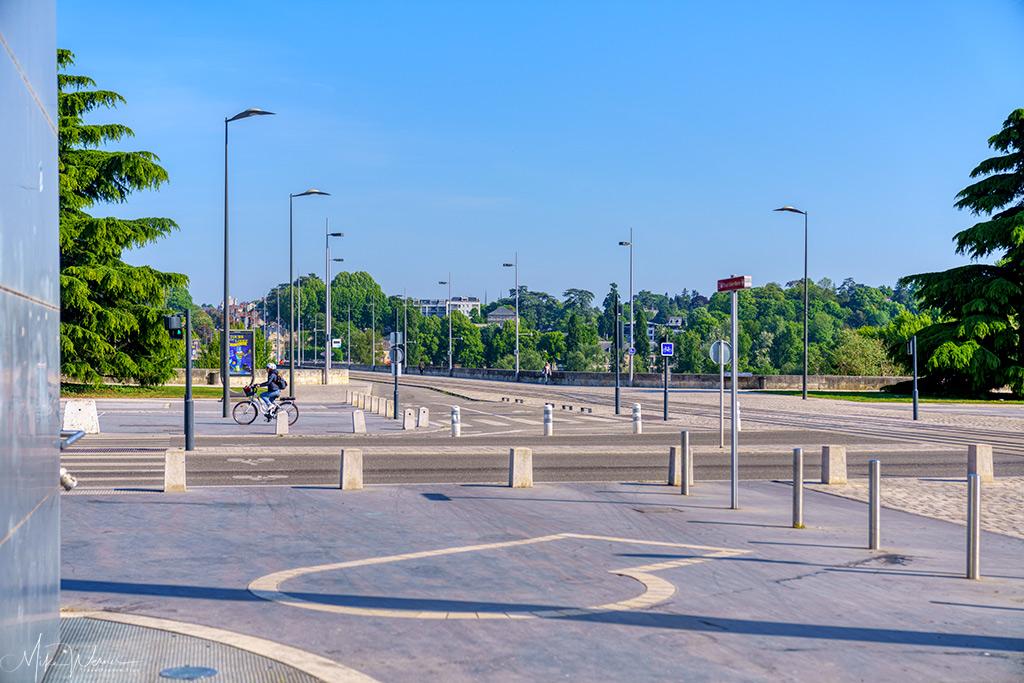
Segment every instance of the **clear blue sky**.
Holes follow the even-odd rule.
[[[92,119],[125,122],[137,133],[124,147],[154,151],[170,174],[170,184],[97,214],[171,217],[182,229],[158,244],[127,254],[129,262],[188,274],[195,301],[217,303],[223,292],[223,120],[251,106],[278,114],[230,123],[231,294],[243,300],[258,298],[288,277],[288,195],[316,187],[333,195],[295,199],[296,271],[324,273],[324,221],[347,235],[331,247],[346,270],[366,270],[390,293],[442,298],[450,270],[455,294],[493,298],[513,287],[513,272],[500,266],[519,252],[521,284],[559,296],[568,287],[590,289],[600,303],[612,281],[628,288],[628,249],[617,245],[634,228],[634,289],[674,294],[685,288],[711,294],[719,277],[750,274],[755,285],[799,279],[803,270],[803,217],[771,211],[787,203],[810,212],[810,277],[893,285],[898,276],[959,265],[950,238],[976,220],[951,206],[977,163],[991,155],[987,142],[1013,109],[1024,107],[1024,2],[1007,0],[893,2],[327,2],[323,3],[59,0],[58,44],[77,53],[76,71],[125,96],[128,105]]]

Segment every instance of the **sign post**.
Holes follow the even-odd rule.
[[[738,395],[737,391],[738,379],[738,353],[734,353],[732,358],[731,369],[731,509],[739,509],[738,504]],[[751,288],[751,280],[750,276],[729,277],[718,281],[718,292],[731,292],[731,345],[733,350],[738,350],[738,291]]]
[[[391,367],[394,378],[394,419],[398,420],[400,412],[399,403],[399,385],[398,380],[405,357],[405,352],[403,334],[397,331],[390,334],[390,339],[392,346],[390,353]],[[396,308],[396,328],[398,314]]]
[[[917,361],[917,342],[915,333],[907,343],[907,353],[912,356],[913,376],[913,388],[912,392],[913,408],[913,420],[918,420],[918,384]]]
[[[662,341],[661,346],[661,354],[663,358],[664,370],[664,388],[663,411],[663,420],[668,422],[668,397],[669,367],[669,358],[671,358],[674,352],[674,344],[666,341]]]
[[[731,361],[731,348],[728,342],[720,340],[712,343],[709,354],[712,361],[719,365],[720,371],[720,448],[724,448],[724,367]]]

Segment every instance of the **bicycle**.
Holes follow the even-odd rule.
[[[265,401],[257,395],[258,388],[254,385],[247,385],[242,389],[249,400],[236,404],[232,411],[232,417],[239,424],[245,425],[252,424],[260,414],[264,415],[267,422],[273,421],[277,416],[279,412],[284,411],[288,417],[288,424],[292,425],[298,420],[299,412],[293,398],[284,398],[275,403],[268,406]]]

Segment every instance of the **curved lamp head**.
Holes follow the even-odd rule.
[[[782,211],[795,213],[799,214],[806,215],[806,212],[805,212],[788,205],[774,210],[775,211]]]
[[[509,263],[502,263],[503,267],[515,267],[515,264]]]
[[[311,188],[301,193],[295,194],[291,194],[290,197],[298,197],[312,195],[321,195],[330,196],[330,194],[316,189]]]
[[[229,122],[253,116],[266,115],[276,115],[272,112],[266,111],[256,108],[250,108],[230,118],[225,121]]]
[[[621,241],[617,244],[619,244],[619,246],[631,246],[632,244],[631,242],[627,241]]]
[[[328,236],[333,237],[343,237],[345,233],[337,232],[335,233],[328,233]]]

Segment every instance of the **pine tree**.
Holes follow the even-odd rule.
[[[153,385],[169,378],[179,354],[163,326],[165,292],[173,285],[187,285],[186,276],[129,265],[122,260],[122,250],[140,247],[166,236],[178,226],[168,218],[95,218],[86,211],[98,203],[124,203],[133,191],[158,188],[168,177],[153,153],[112,151],[102,148],[134,135],[130,128],[120,124],[86,124],[83,117],[97,108],[113,108],[126,101],[116,92],[96,90],[92,78],[65,73],[74,62],[73,53],[58,49],[59,143],[59,191],[62,311],[61,316],[61,374],[84,382],[99,383],[104,375]]]
[[[918,332],[919,350],[927,360],[927,371],[937,387],[950,392],[978,394],[1007,385],[1019,396],[1024,396],[1024,335],[1021,328],[1021,313],[1024,309],[1024,108],[1010,114],[999,133],[989,139],[989,146],[1003,154],[984,161],[972,171],[971,177],[982,179],[959,192],[955,206],[988,218],[955,235],[957,253],[970,256],[974,261],[994,257],[993,263],[974,263],[941,272],[913,275],[902,279],[900,283],[920,285],[918,297],[922,309],[933,308],[942,313],[938,321]]]

